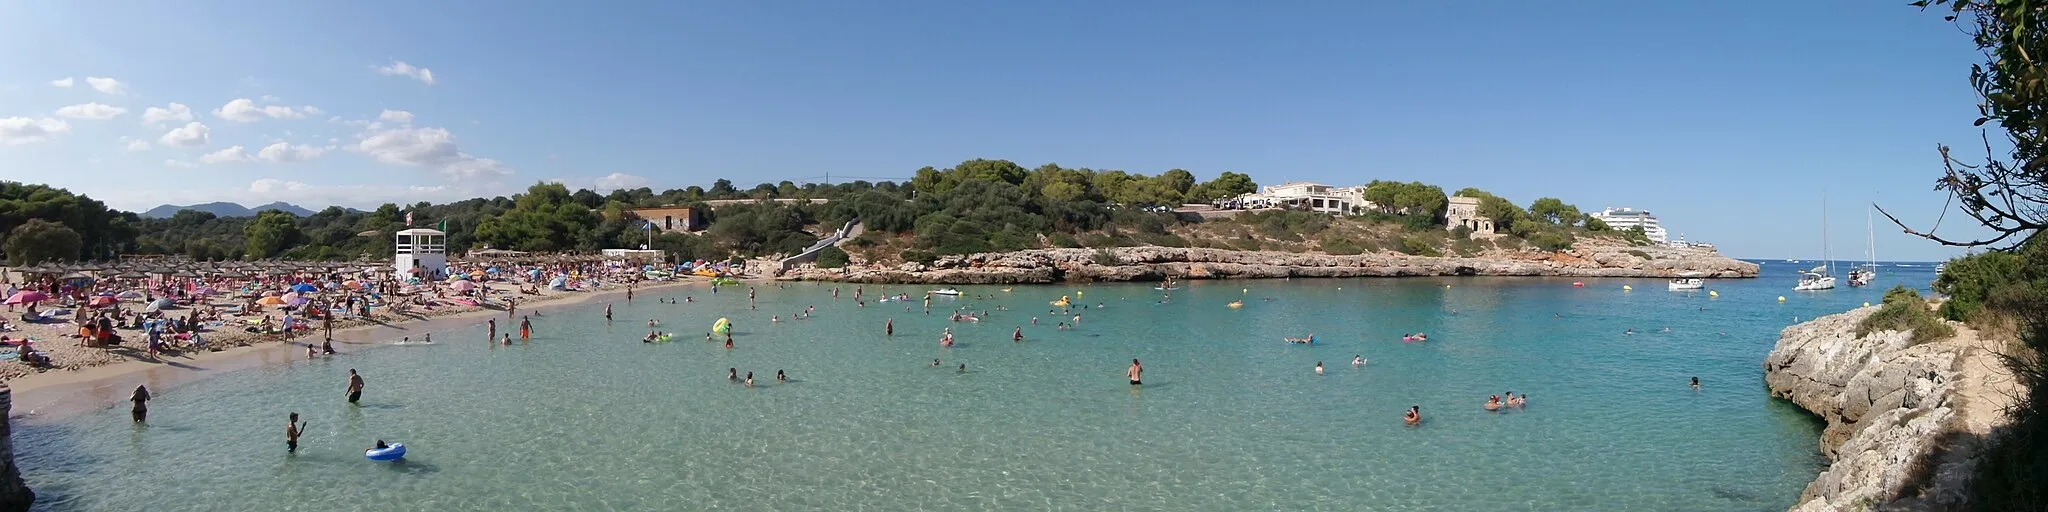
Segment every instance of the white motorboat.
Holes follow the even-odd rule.
[[[1705,288],[1705,280],[1701,278],[1702,274],[1698,272],[1688,272],[1680,275],[1680,278],[1669,281],[1667,285],[1668,290],[1673,291],[1698,290]]]
[[[952,288],[942,288],[929,291],[928,293],[935,295],[953,296],[957,296],[961,294],[959,290]]]
[[[1866,264],[1853,270],[1848,273],[1849,285],[1858,287],[1870,285],[1874,280],[1876,276],[1874,269],[1874,265]]]

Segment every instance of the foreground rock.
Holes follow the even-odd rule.
[[[11,438],[11,389],[0,383],[0,511],[28,511],[35,500],[35,495],[26,485],[15,462]]]
[[[1989,435],[2006,421],[2003,412],[2020,390],[1996,355],[2002,346],[1958,325],[1955,338],[1913,346],[1906,332],[1886,331],[1855,338],[1856,325],[1878,309],[1874,305],[1788,327],[1764,363],[1765,380],[1773,396],[1784,398],[1826,420],[1820,448],[1833,462],[1804,490],[1794,511],[1879,509],[1890,510],[1946,510],[1961,507],[1976,453]]]
[[[1071,281],[1156,281],[1171,277],[1177,279],[1332,277],[1472,276],[1671,277],[1694,272],[1703,277],[1732,278],[1756,277],[1758,265],[1728,258],[1710,249],[1589,245],[1560,252],[1524,251],[1490,254],[1472,258],[1411,256],[1394,254],[1337,255],[1193,248],[1139,247],[1107,249],[1046,249],[940,257],[930,265],[907,263],[892,268],[794,269],[782,277],[786,279],[886,283],[966,284],[1020,284]]]

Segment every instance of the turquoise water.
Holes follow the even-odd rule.
[[[131,424],[124,403],[72,418],[28,420],[15,429],[17,455],[42,510],[561,510],[565,509],[970,510],[1783,510],[1818,470],[1817,421],[1765,394],[1759,364],[1785,324],[1876,300],[1879,288],[1794,294],[1789,264],[1772,263],[1763,279],[1710,282],[1722,297],[1668,292],[1658,280],[1596,279],[1572,289],[1569,279],[1480,278],[1191,282],[1164,305],[1149,284],[963,289],[992,299],[937,299],[930,317],[892,303],[854,308],[850,284],[835,302],[826,283],[761,288],[758,311],[748,311],[744,292],[684,289],[697,303],[616,302],[616,323],[606,326],[595,303],[546,313],[531,344],[492,348],[479,327],[435,333],[436,345],[364,349],[332,359],[272,364],[159,390],[147,427]],[[1046,302],[1079,291],[1090,306],[1076,330],[1055,330]],[[366,462],[361,451],[377,439],[406,443],[412,452],[401,464]],[[288,410],[311,421],[299,455],[286,456],[280,431]],[[719,316],[737,322],[735,350],[702,340],[702,332]],[[1489,393],[1529,393],[1528,408],[1497,414],[1480,408]],[[341,397],[348,368],[360,369],[368,381],[363,406],[349,406]],[[978,324],[947,322],[946,307],[1009,308]],[[1928,282],[1931,268],[1886,268],[1880,284]],[[683,334],[673,344],[641,344],[650,317]],[[1142,390],[1126,385],[1123,373],[1134,356],[1147,368]],[[756,373],[752,390],[724,380],[727,367]],[[1419,428],[1403,427],[1399,414],[1419,403],[1427,421]],[[1288,346],[1278,338],[1312,331],[1321,344]],[[940,349],[936,340],[945,326],[958,332],[958,346]],[[1427,344],[1399,341],[1409,331],[1429,331]],[[808,304],[818,308],[809,321],[786,318]],[[882,291],[921,288],[867,286],[869,300]],[[1354,353],[1371,359],[1362,370],[1349,366]],[[774,383],[775,370],[786,369],[795,381]],[[1028,340],[1008,340],[1021,324]],[[881,335],[893,317],[897,336]]]

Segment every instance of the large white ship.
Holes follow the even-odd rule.
[[[1667,240],[1667,232],[1660,224],[1658,219],[1648,211],[1624,207],[1620,208],[1609,207],[1591,216],[1599,219],[1609,227],[1617,231],[1640,227],[1651,241],[1658,244],[1665,244]]]

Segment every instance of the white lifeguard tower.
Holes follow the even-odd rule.
[[[411,275],[414,268],[419,268],[423,278],[431,278],[445,275],[447,264],[445,249],[446,234],[440,230],[417,228],[397,231],[395,243],[394,269],[400,277]]]

